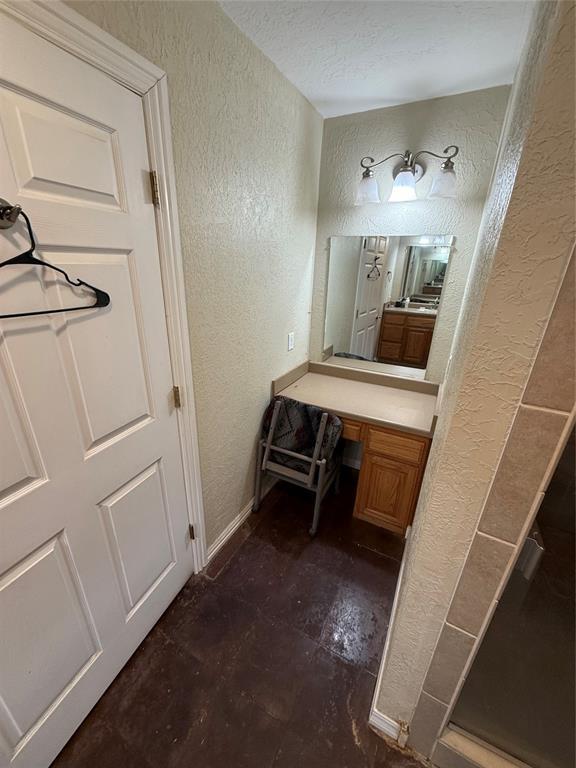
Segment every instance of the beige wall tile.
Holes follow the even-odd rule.
[[[448,704],[460,679],[474,643],[474,638],[449,625],[445,625],[443,629],[424,683],[423,691]]]
[[[439,768],[472,768],[479,765],[441,742],[437,744],[431,759],[433,764]]]
[[[569,412],[572,408],[575,400],[575,329],[576,309],[575,286],[575,259],[573,255],[537,356],[523,399],[524,403],[541,406]]]
[[[475,537],[456,590],[448,616],[448,622],[473,634],[478,634],[486,614],[495,596],[497,589],[506,567],[514,551],[514,546],[477,533]]]
[[[510,542],[515,543],[521,531],[550,461],[556,448],[567,419],[566,415],[520,406],[511,431],[480,521],[479,530]]]
[[[441,726],[447,711],[447,706],[422,691],[417,707],[410,725],[409,746],[417,752],[429,758],[431,753]]]

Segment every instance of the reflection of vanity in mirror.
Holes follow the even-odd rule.
[[[397,236],[373,235],[331,237],[324,335],[324,360],[333,364],[376,371],[409,378],[424,379],[434,333],[441,308],[442,293],[455,237],[444,235]]]

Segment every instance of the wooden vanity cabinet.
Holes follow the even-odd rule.
[[[428,315],[420,315],[413,313],[390,312],[385,310],[381,321],[377,358],[381,362],[403,365],[420,368],[426,368],[435,324],[435,317]]]
[[[364,449],[354,511],[354,516],[399,534],[403,534],[412,521],[419,493],[430,444],[430,438],[396,431],[363,422],[360,435]]]

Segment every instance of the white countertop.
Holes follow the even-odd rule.
[[[437,396],[399,388],[308,372],[278,394],[313,405],[352,419],[367,421],[405,431],[432,436]]]
[[[333,355],[324,361],[325,364],[361,370],[367,370],[399,377],[417,380],[424,380],[426,371],[423,369],[413,368],[405,366],[389,364],[380,362],[339,357]]]
[[[385,312],[390,312],[406,314],[425,315],[432,316],[436,317],[437,313],[437,309],[404,307],[386,306],[384,309]]]

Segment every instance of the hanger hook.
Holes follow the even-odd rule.
[[[15,224],[22,210],[20,206],[11,204],[6,200],[0,197],[0,229],[9,229]]]

